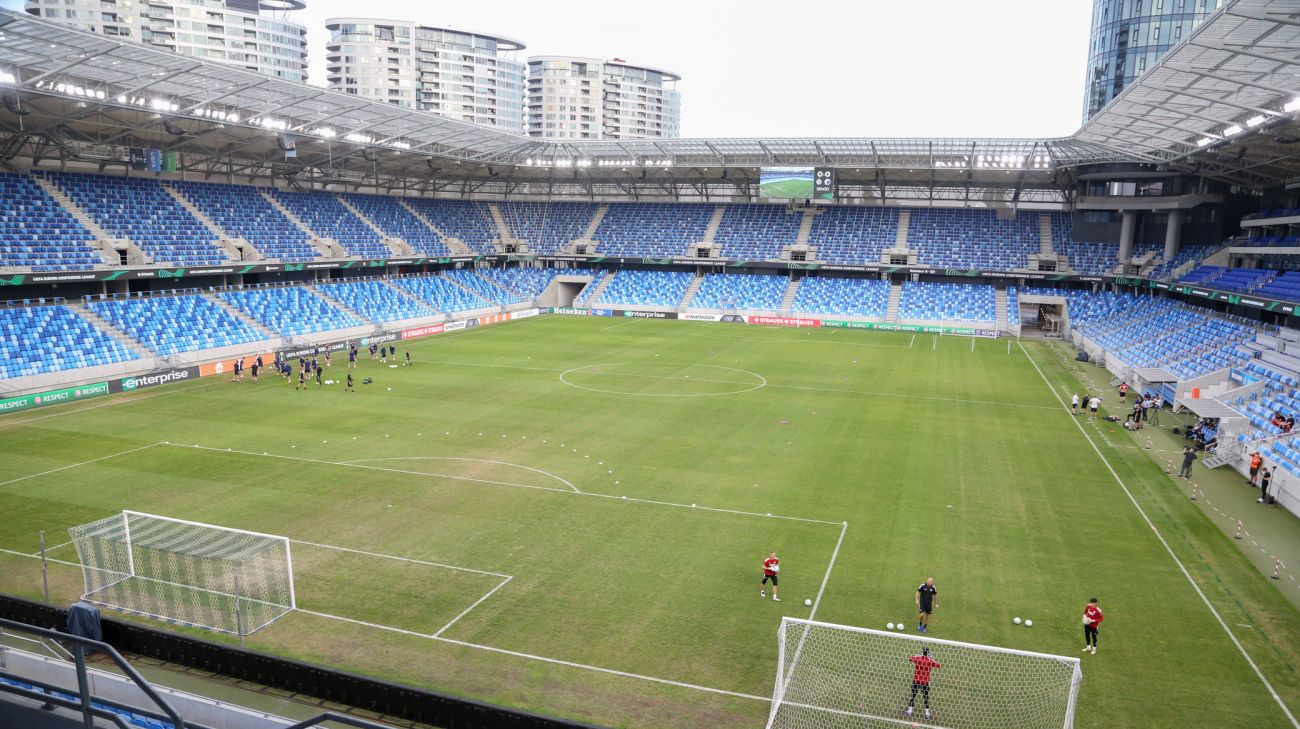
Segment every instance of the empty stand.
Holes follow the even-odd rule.
[[[513,237],[528,241],[530,253],[554,254],[572,241],[583,237],[597,209],[595,204],[558,202],[548,203],[522,203],[510,202],[497,204]]]
[[[0,373],[5,378],[27,377],[52,372],[109,364],[136,359],[136,355],[111,336],[75,314],[68,306],[57,305],[0,309]]]
[[[929,282],[905,282],[902,287],[898,318],[905,320],[978,322],[996,322],[995,290],[992,285],[980,284],[960,284]]]
[[[88,303],[86,307],[154,352],[163,355],[229,346],[263,340],[263,336],[246,323],[216,304],[198,295],[99,300]]]
[[[388,236],[399,239],[407,243],[415,253],[425,256],[445,256],[451,253],[443,241],[441,235],[433,230],[409,211],[395,198],[386,196],[358,194],[346,194],[341,196]]]
[[[415,318],[436,316],[438,312],[403,295],[383,282],[375,280],[362,280],[350,282],[323,284],[318,286],[319,290],[338,301],[350,310],[373,322],[380,323]]]
[[[603,305],[677,307],[694,277],[693,273],[681,272],[621,270],[613,279],[604,290],[597,303]]]
[[[499,237],[486,203],[456,200],[441,200],[422,198],[404,198],[403,202],[427,218],[444,234],[462,241],[476,252],[486,254],[496,254],[495,244]]]
[[[791,308],[794,313],[825,314],[882,319],[886,318],[890,289],[890,282],[876,279],[858,279],[819,277],[812,277],[801,280]]]
[[[784,205],[770,204],[727,205],[714,236],[714,241],[722,246],[721,257],[755,260],[779,260],[784,248],[795,244],[803,218],[802,211],[789,212]],[[681,255],[686,252],[682,250],[673,255]]]
[[[879,263],[884,250],[895,246],[899,220],[899,211],[894,208],[832,206],[823,210],[814,218],[809,237],[809,245],[815,248],[817,260],[846,264]]]
[[[674,204],[670,203],[652,204],[627,203],[609,205],[608,210],[596,230],[595,238],[599,243],[598,253],[608,256],[672,257],[685,255],[690,244],[703,241],[716,206],[697,204]]]
[[[319,258],[319,251],[309,243],[309,234],[268,202],[256,187],[218,183],[168,182],[170,186],[179,192],[205,215],[229,234],[248,241],[266,258],[287,262],[300,262]]]
[[[359,326],[363,323],[310,290],[302,287],[278,287],[224,292],[218,295],[224,301],[274,332],[284,336],[291,336]]]
[[[35,271],[75,270],[103,267],[105,262],[93,245],[95,237],[62,206],[27,176],[0,172],[0,266],[28,267]]]
[[[705,276],[693,299],[689,303],[690,308],[735,310],[779,310],[789,278],[782,276],[735,274],[710,274]]]
[[[266,188],[271,196],[311,229],[317,236],[333,240],[345,248],[350,256],[375,258],[388,258],[390,251],[373,229],[344,206],[332,194],[316,192],[290,192],[272,188]]]
[[[189,266],[220,264],[228,259],[216,243],[216,237],[160,185],[159,181],[148,179],[52,172],[47,176],[80,208],[93,218],[97,224],[112,236],[131,240],[157,264]]]
[[[393,280],[392,285],[439,311],[450,313],[487,307],[490,303],[484,298],[443,276],[413,276]]]
[[[910,247],[918,250],[918,262],[925,265],[953,268],[989,270],[1015,270],[1027,268],[1028,256],[1038,254],[1040,249],[1037,214],[1019,214],[1009,219],[1000,219],[995,210],[977,210],[934,208],[911,209],[908,237]]]

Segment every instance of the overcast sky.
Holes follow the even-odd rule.
[[[687,137],[800,136],[1062,136],[1074,132],[1081,118],[1091,0],[687,0],[651,0],[644,2],[482,0],[467,2],[396,0],[305,0],[309,9],[293,15],[308,26],[312,83],[323,83],[324,19],[359,16],[404,20],[511,37],[527,44],[519,56],[556,54],[612,58],[668,69],[682,75],[682,134]],[[20,5],[19,0],[0,0],[6,6]]]

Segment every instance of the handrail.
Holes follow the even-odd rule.
[[[187,726],[174,708],[156,692],[153,688],[116,649],[109,644],[58,631],[0,618],[0,626],[53,639],[72,643],[75,647],[73,654],[77,669],[78,682],[81,687],[81,709],[84,715],[92,711],[89,694],[84,657],[87,648],[102,651],[125,673],[148,698],[156,704],[178,729]]]

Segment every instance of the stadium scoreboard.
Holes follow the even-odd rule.
[[[829,201],[835,199],[835,173],[833,168],[795,167],[764,167],[760,169],[759,196],[763,198],[791,200],[820,200]]]

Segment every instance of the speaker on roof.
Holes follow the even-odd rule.
[[[188,134],[186,130],[177,126],[169,119],[164,119],[163,122],[164,129],[170,134],[174,136],[184,136]]]

